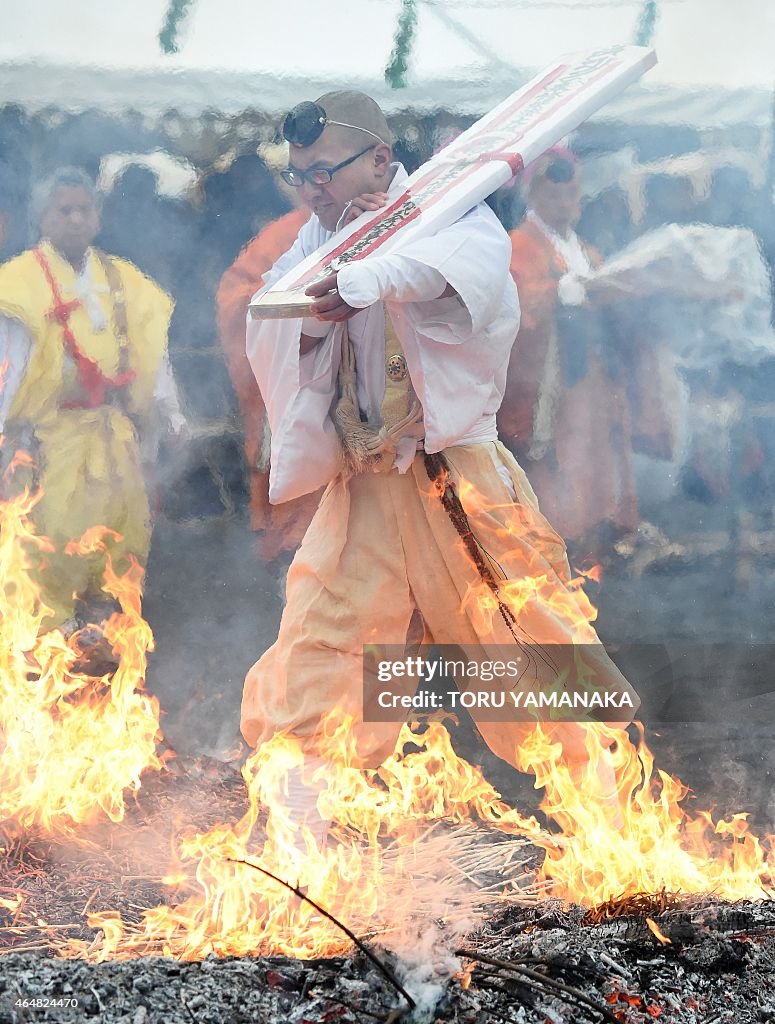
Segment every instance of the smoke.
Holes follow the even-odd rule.
[[[274,640],[279,622],[280,608],[277,580],[255,554],[255,537],[243,520],[198,520],[183,526],[161,518],[156,525],[148,572],[144,610],[156,637],[156,649],[150,660],[148,687],[159,699],[165,714],[161,724],[167,741],[181,754],[206,753],[217,757],[234,748],[239,738],[239,712],[244,678],[251,665]]]
[[[417,1024],[427,1024],[434,1019],[449,980],[461,971],[462,965],[454,950],[481,925],[487,907],[503,898],[503,893],[510,890],[510,898],[530,901],[533,896],[531,885],[532,872],[526,870],[530,847],[521,839],[498,836],[473,825],[450,826],[442,824],[418,834],[414,842],[393,856],[387,855],[381,876],[386,896],[373,926],[380,943],[398,958],[397,976],[418,1005],[410,1019]]]
[[[689,283],[681,266],[653,292],[608,310],[601,327],[606,348],[620,364],[631,395],[638,388],[632,371],[639,352],[658,343],[662,357],[652,372],[664,375],[661,406],[640,400],[638,407],[663,429],[640,435],[633,456],[638,515],[625,534],[603,516],[595,540],[604,565],[598,626],[606,642],[699,643],[768,640],[772,625],[768,566],[775,552],[772,510],[775,505],[775,352],[769,327],[775,235],[771,182],[764,179],[763,136],[754,123],[727,126],[701,133],[695,125],[596,122],[583,127],[574,142],[591,183],[578,232],[611,261],[650,232],[651,244],[666,225],[711,225],[717,241],[736,230],[735,250],[709,252],[704,266]],[[141,155],[105,198],[100,246],[134,264],[168,290],[177,303],[169,334],[169,352],[191,436],[163,444],[150,489],[157,512],[143,608],[156,637],[147,686],[161,701],[164,737],[179,754],[231,758],[239,749],[239,710],[245,673],[277,636],[287,567],[262,559],[250,526],[251,467],[266,464],[266,442],[256,457],[246,440],[257,395],[244,355],[244,308],[230,337],[218,321],[216,295],[221,276],[255,235],[289,208],[270,172],[253,153],[259,136],[269,140],[276,128],[269,116],[255,112],[231,119],[140,118],[134,115],[43,113],[8,107],[0,109],[0,258],[23,249],[27,204],[34,181],[61,164],[76,164],[96,176],[118,153]],[[446,978],[457,969],[455,942],[477,921],[479,892],[429,837],[416,844],[436,874],[395,872],[388,889],[397,917],[383,920],[385,938],[401,954],[407,984],[418,999],[418,1020],[429,1014]],[[772,708],[765,695],[752,695],[736,728],[682,723],[655,740],[666,767],[724,806],[751,809],[771,825],[775,811],[769,791]],[[656,716],[678,694],[721,716],[728,710],[749,657],[742,649],[732,661],[695,662],[689,673],[653,673],[649,696]],[[442,136],[471,122],[451,101],[431,115],[406,110],[390,124],[414,164],[428,157]],[[197,184],[186,192],[168,188],[137,167],[158,153],[168,165],[196,166]],[[582,474],[593,482],[608,472],[593,444],[578,450]],[[523,210],[515,188],[493,204],[510,228]],[[581,561],[592,547],[587,536],[567,537]],[[614,423],[611,438],[616,456],[631,442]],[[746,294],[713,287],[737,273]],[[584,497],[569,487],[561,498],[572,511]],[[261,280],[245,282],[244,306]],[[692,286],[703,276],[710,290],[698,295]],[[674,122],[681,101],[677,94],[669,115]]]
[[[416,1002],[416,1007],[410,1018],[416,1024],[430,1024],[435,1019],[439,1004],[445,993],[446,983],[461,970],[462,963],[451,951],[454,939],[462,939],[466,932],[454,936],[442,931],[435,924],[430,927],[418,928],[412,948],[403,955],[399,976],[404,986]]]

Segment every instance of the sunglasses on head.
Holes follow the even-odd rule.
[[[326,126],[333,125],[349,128],[364,132],[374,138],[381,144],[386,144],[384,140],[368,129],[328,118],[326,112],[319,104],[309,101],[304,101],[296,106],[287,114],[283,123],[282,132],[284,139],[290,143],[298,146],[305,147],[312,145],[322,134]]]

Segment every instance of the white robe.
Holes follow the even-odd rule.
[[[510,271],[511,242],[493,212],[481,203],[454,224],[389,255],[370,257],[339,272],[340,294],[359,303],[376,298],[368,293],[376,282],[402,346],[412,384],[423,409],[424,449],[431,454],[455,445],[496,440],[496,414],[503,398],[509,355],[519,327],[519,303]],[[336,326],[309,352],[300,357],[299,344],[304,322],[300,319],[258,321],[247,319],[247,354],[265,401],[271,433],[270,502],[277,504],[313,491],[333,480],[342,469],[341,449],[330,412],[336,396],[343,327]],[[378,411],[384,389],[384,311],[378,300],[353,317],[347,325],[356,356],[359,401],[370,418]],[[267,288],[333,236],[312,215],[294,244],[263,279]],[[416,300],[426,287],[438,296],[438,280],[452,285],[458,296]],[[400,192],[408,175],[398,164],[388,195]],[[367,264],[377,264],[378,273],[368,273]],[[422,272],[430,267],[440,278]]]

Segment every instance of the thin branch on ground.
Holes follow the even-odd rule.
[[[388,967],[345,925],[301,890],[298,886],[294,886],[261,866],[242,859],[228,858],[231,862],[247,866],[262,873],[295,894],[300,899],[308,903],[321,914],[344,932],[347,936],[366,957],[397,990],[407,1002],[409,1009],[413,1010],[416,1006],[415,1002]]]
[[[526,977],[537,983],[560,992],[579,1001],[597,1012],[613,1024],[619,1024],[618,1019],[605,1007],[591,999],[578,989],[567,985],[537,971],[518,963],[500,960],[494,958],[486,957],[471,950],[457,949],[456,955],[461,956],[512,972],[517,975]]]

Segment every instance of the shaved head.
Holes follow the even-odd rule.
[[[341,137],[356,145],[361,144],[369,137],[376,136],[385,144],[390,146],[392,141],[390,130],[383,112],[376,102],[366,94],[355,90],[342,90],[327,93],[317,99],[316,103],[324,109],[328,118],[364,130],[358,131],[336,125],[327,126],[326,131],[342,133]]]

